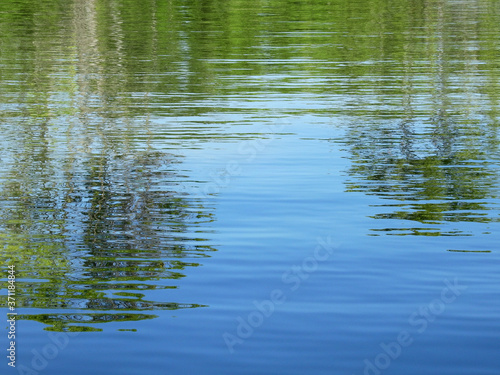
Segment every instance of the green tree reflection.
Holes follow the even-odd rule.
[[[6,130],[3,145],[0,199],[2,264],[16,264],[18,268],[18,307],[34,309],[56,309],[57,313],[22,314],[20,318],[36,320],[49,325],[51,330],[96,330],[95,323],[143,320],[155,317],[152,311],[200,307],[197,303],[170,302],[168,290],[178,287],[175,280],[184,277],[184,269],[200,265],[192,259],[208,256],[215,249],[205,244],[200,233],[193,235],[193,227],[211,220],[212,213],[198,202],[176,191],[176,156],[152,147],[153,136],[149,129],[149,98],[146,93],[134,99],[132,93],[153,91],[154,87],[136,79],[137,66],[126,66],[124,52],[136,53],[123,45],[128,30],[123,29],[117,2],[111,2],[108,7],[98,8],[98,1],[83,2],[44,2],[39,10],[13,2],[3,28],[9,35],[9,21],[14,30],[16,22],[27,23],[18,30],[26,31],[28,36],[10,33],[4,53],[19,54],[19,60],[11,61],[12,70],[5,73],[17,86],[8,88],[2,99],[9,109],[1,116]],[[162,301],[153,300],[147,296],[152,290],[165,290]],[[26,37],[32,42],[25,49],[18,46]],[[142,32],[149,34],[153,28],[147,26]],[[171,279],[171,285],[158,281]],[[144,17],[143,7],[136,12]],[[149,71],[144,66],[139,71]]]
[[[462,230],[442,231],[438,224],[445,222],[476,222],[481,223],[498,222],[499,218],[494,213],[492,203],[498,196],[496,181],[498,177],[492,158],[498,149],[497,120],[492,116],[486,117],[479,113],[474,99],[482,95],[491,102],[484,106],[497,110],[498,106],[494,92],[498,92],[498,86],[480,87],[475,70],[480,57],[477,50],[469,47],[478,42],[477,31],[472,25],[476,25],[484,13],[466,12],[454,12],[446,2],[438,2],[437,13],[424,12],[425,35],[413,35],[408,31],[403,47],[404,54],[401,59],[402,76],[400,90],[393,93],[402,100],[399,115],[371,116],[371,124],[361,127],[353,126],[349,128],[348,143],[352,156],[353,165],[348,172],[351,178],[347,185],[347,191],[358,191],[377,196],[387,201],[375,206],[385,211],[371,216],[376,219],[409,220],[418,223],[438,225],[434,226],[414,224],[409,228],[389,227],[373,231],[401,235],[469,235]],[[431,65],[428,76],[418,74],[418,61],[429,61]],[[462,66],[456,66],[455,61],[463,61]],[[457,88],[457,80],[461,81],[461,87]]]

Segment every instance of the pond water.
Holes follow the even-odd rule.
[[[16,269],[16,369],[4,355],[2,373],[66,375],[109,374],[371,374],[498,375],[500,370],[499,176],[500,82],[500,2],[493,0],[303,0],[195,0],[40,0],[4,0],[0,5],[0,235],[1,293],[2,311],[8,312],[8,266]],[[7,330],[0,341],[8,348]]]

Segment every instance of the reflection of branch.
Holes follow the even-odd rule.
[[[401,135],[400,148],[401,152],[408,161],[413,160],[417,158],[413,148],[413,146],[415,135],[412,129],[412,121],[408,119],[404,119],[406,120],[401,121],[399,127],[401,131]]]
[[[449,117],[446,113],[445,109],[439,108],[436,113],[431,119],[432,124],[434,129],[432,135],[432,142],[436,149],[438,156],[447,158],[452,157],[453,150],[453,146],[459,144],[456,140],[458,136],[459,132],[454,125],[449,119]]]
[[[168,170],[171,160],[169,155],[151,152],[132,157],[126,156],[110,157],[104,160],[106,165],[98,169],[94,168],[86,184],[86,190],[90,192],[92,204],[88,214],[88,229],[93,234],[89,237],[94,242],[103,240],[110,243],[116,237],[107,233],[119,231],[130,238],[124,241],[131,245],[139,238],[137,245],[144,249],[151,248],[159,245],[157,232],[150,223],[160,220],[156,226],[163,226],[169,221],[176,226],[176,231],[181,230],[183,221],[191,216],[180,199],[175,198],[173,193],[165,190],[165,182],[171,180],[173,176]],[[90,164],[96,164],[91,159]]]

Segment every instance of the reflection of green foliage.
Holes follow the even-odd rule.
[[[42,323],[48,325],[44,330],[53,331],[78,332],[102,331],[102,329],[97,328],[87,325],[80,325],[83,324],[91,324],[113,322],[136,321],[155,318],[155,315],[137,314],[39,314],[35,315],[19,315],[17,319],[30,320],[34,320]]]
[[[460,236],[472,236],[472,234],[465,233],[461,231],[441,231],[434,228],[385,228],[383,229],[374,229],[370,230],[375,233],[368,234],[371,236],[377,236],[377,233],[383,233],[388,235],[397,236],[405,236],[409,235],[416,236],[431,236],[435,237]]]
[[[449,128],[452,134],[439,136],[446,142],[451,138],[455,140],[449,147],[443,148],[439,140],[433,142],[436,132],[427,130],[420,136],[411,135],[412,139],[411,149],[405,141],[406,134],[396,127],[383,129],[377,122],[378,129],[374,127],[371,134],[366,128],[360,135],[354,128],[350,144],[354,159],[349,174],[355,178],[348,183],[348,191],[360,191],[386,199],[395,200],[394,204],[383,203],[378,207],[397,207],[398,211],[376,214],[373,218],[386,219],[411,220],[417,222],[438,224],[444,221],[494,222],[499,219],[487,214],[490,209],[490,199],[495,197],[494,182],[495,174],[486,161],[487,157],[484,148],[489,146],[478,140],[473,148],[469,141],[470,124]],[[440,123],[430,123],[428,127],[433,126],[440,127]],[[428,144],[424,147],[420,147],[419,143]],[[466,134],[462,129],[469,130]]]
[[[450,151],[446,157],[429,155],[415,156],[416,152],[412,152],[414,159],[407,159],[402,156],[396,157],[401,152],[396,147],[384,145],[379,151],[377,143],[366,142],[365,147],[361,146],[364,139],[360,139],[355,150],[357,158],[349,172],[355,179],[348,183],[348,191],[360,191],[395,201],[395,204],[381,203],[378,207],[394,207],[398,210],[388,213],[380,213],[371,217],[382,219],[412,220],[417,222],[438,224],[443,221],[458,222],[493,222],[499,219],[487,214],[490,209],[490,199],[495,197],[492,181],[494,175],[488,164],[483,162],[482,144],[476,145],[476,149]],[[460,147],[460,141],[456,140],[455,146]],[[388,158],[387,153],[393,154]]]
[[[140,154],[130,163],[115,163],[113,168],[101,168],[99,160],[90,166],[90,173],[87,178],[84,171],[67,176],[78,176],[78,184],[71,181],[58,182],[59,194],[38,189],[39,184],[44,185],[43,179],[30,187],[32,191],[23,191],[24,203],[14,209],[8,208],[6,217],[13,216],[18,218],[1,222],[7,233],[0,237],[4,246],[2,254],[2,265],[17,264],[18,290],[17,303],[18,307],[128,311],[192,308],[202,306],[195,304],[166,303],[146,300],[145,292],[149,290],[176,288],[139,283],[162,279],[176,279],[184,277],[182,270],[199,264],[173,259],[186,257],[188,248],[182,245],[171,246],[172,234],[179,236],[187,230],[190,221],[197,216],[189,204],[160,185],[172,172],[160,170],[169,163],[158,162],[160,155],[154,155],[153,160],[146,161],[151,155]],[[88,323],[104,322],[110,320],[139,320],[138,314],[112,315],[95,315]],[[43,322],[52,324],[54,330],[67,329],[68,321],[61,321],[63,315],[57,314],[49,318],[37,319]],[[70,219],[78,214],[82,219],[78,224],[76,243],[66,242],[70,225],[76,226]],[[10,179],[17,186],[29,185],[23,176],[13,174]],[[206,246],[195,246],[195,253],[204,249],[211,249]],[[115,293],[115,297],[106,296],[112,290],[124,290]],[[65,210],[46,209],[49,207],[65,207]],[[9,192],[1,193],[4,199],[9,199]],[[45,230],[47,234],[36,234],[40,230]],[[20,318],[32,319],[31,314]],[[9,191],[20,192],[20,187]],[[0,300],[5,302],[6,296],[1,296]],[[80,249],[73,254],[73,247]],[[37,281],[23,281],[33,278]],[[36,190],[37,196],[31,196]],[[82,317],[91,316],[83,313]]]
[[[37,9],[27,3],[6,1],[0,5],[2,40],[2,56],[9,56],[10,69],[2,70],[2,104],[12,104],[0,117],[16,127],[5,139],[12,155],[2,155],[4,179],[0,190],[1,268],[14,263],[17,267],[18,307],[54,309],[70,309],[130,311],[193,308],[201,305],[147,300],[148,291],[177,287],[157,285],[156,280],[182,278],[186,267],[199,266],[182,258],[206,256],[214,249],[207,245],[185,245],[185,235],[193,243],[204,240],[187,234],[193,224],[212,220],[212,214],[196,203],[177,194],[170,183],[175,179],[173,164],[177,163],[174,156],[148,148],[139,151],[134,148],[137,143],[141,149],[150,113],[136,107],[137,103],[147,104],[147,96],[132,100],[128,92],[157,91],[156,87],[143,88],[144,81],[136,79],[135,71],[151,72],[151,66],[129,65],[135,47],[121,45],[135,40],[123,33],[136,33],[115,17],[119,11],[150,23],[156,8],[144,13],[144,5],[119,9],[101,1],[79,2],[44,1]],[[52,325],[55,330],[78,328],[69,326],[63,314],[49,315],[25,315],[19,318],[34,319]],[[88,323],[143,319],[153,315],[129,314],[96,315]],[[123,125],[137,117],[146,124],[134,132]],[[141,35],[136,46],[149,48]],[[170,39],[165,36],[166,47],[171,51]],[[16,85],[8,86],[3,83],[16,81]],[[120,58],[125,64],[115,64]]]
[[[500,221],[492,209],[492,199],[497,198],[497,172],[492,165],[491,156],[498,152],[497,112],[498,106],[498,82],[490,79],[487,86],[478,85],[477,61],[484,59],[489,75],[495,74],[499,59],[489,37],[483,33],[491,30],[492,18],[498,23],[498,12],[488,14],[480,9],[460,9],[445,1],[436,1],[426,10],[427,1],[415,1],[406,15],[400,14],[406,29],[381,39],[389,40],[399,36],[399,54],[391,53],[385,57],[392,62],[395,73],[382,73],[372,70],[377,64],[368,65],[372,71],[359,74],[393,79],[393,86],[379,85],[385,92],[369,96],[373,102],[379,96],[388,103],[381,112],[364,111],[356,114],[367,120],[362,126],[355,124],[349,128],[347,143],[352,156],[353,165],[348,172],[351,177],[347,184],[347,191],[359,191],[385,199],[376,206],[385,211],[390,207],[395,210],[375,214],[370,217],[381,219],[407,220],[439,226],[442,222],[471,222],[486,223]],[[374,231],[403,235],[469,235],[461,231],[444,232],[437,228],[398,228],[374,229]],[[485,42],[490,47],[474,49],[470,47]],[[479,94],[489,101],[477,106]],[[489,117],[484,117],[484,108],[492,109]],[[374,48],[373,54],[381,53],[384,49]],[[422,67],[421,62],[429,63],[428,67]],[[491,2],[483,2],[485,6],[491,6]],[[369,83],[376,90],[377,84]],[[481,23],[485,17],[489,22]],[[379,66],[390,66],[390,62]],[[384,17],[379,22],[386,22]]]
[[[216,113],[241,120],[261,108],[234,108],[235,97],[240,105],[267,99],[295,100],[294,94],[320,96],[322,107],[290,109],[291,113],[314,113],[336,120],[338,114],[357,118],[347,135],[353,164],[347,191],[359,191],[385,198],[380,208],[392,211],[372,215],[376,218],[407,220],[426,223],[424,228],[384,229],[389,234],[458,235],[430,227],[445,221],[498,222],[489,214],[488,201],[494,196],[496,176],[485,161],[498,150],[499,57],[495,32],[500,19],[497,11],[481,12],[470,6],[466,11],[446,0],[285,1],[195,0],[152,1],[118,0],[61,1],[3,0],[0,4],[1,59],[0,86],[2,139],[0,209],[0,266],[14,263],[18,266],[19,306],[56,309],[120,310],[120,314],[90,315],[98,321],[145,318],[134,311],[199,307],[195,304],[164,303],[148,300],[148,293],[161,289],[166,295],[195,263],[190,258],[207,257],[213,250],[196,226],[214,220],[211,210],[175,190],[177,156],[164,151],[199,142],[250,139],[262,135],[225,132],[220,119],[213,121],[208,115]],[[25,315],[62,330],[79,329],[62,314]],[[481,94],[489,103],[486,115],[476,112],[473,99]],[[468,100],[455,103],[458,84],[466,84]],[[484,84],[475,80],[484,68],[489,79]],[[173,120],[186,115],[186,129]],[[496,6],[494,1],[479,1],[490,9]],[[162,122],[154,128],[151,119],[162,117]],[[172,280],[169,286],[158,285],[165,279]],[[468,44],[481,40],[481,49]]]
[[[26,314],[18,315],[17,319],[24,320],[34,320],[49,326],[45,330],[56,331],[76,332],[97,331],[102,330],[92,326],[96,323],[120,322],[137,321],[156,318],[156,315],[130,312],[125,313],[121,311],[118,313],[70,313],[42,314],[30,315]],[[188,308],[206,307],[205,306],[196,304],[187,304],[165,303],[163,304],[158,304],[160,309],[173,310]],[[131,309],[132,311],[137,309]]]

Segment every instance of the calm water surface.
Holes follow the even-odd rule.
[[[16,370],[3,358],[2,374],[288,374],[381,374],[498,375],[500,371],[499,177],[500,81],[500,2],[492,0],[355,0],[254,1],[120,0],[4,0],[0,5],[0,255],[3,311],[7,313],[7,266],[15,265],[17,272]],[[7,330],[0,341],[7,348]]]

